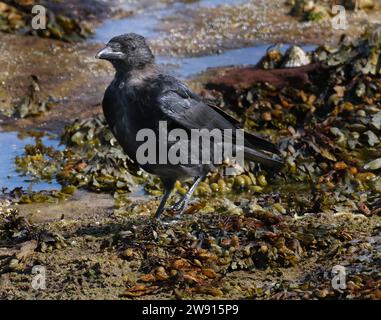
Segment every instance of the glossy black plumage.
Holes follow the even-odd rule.
[[[131,159],[136,160],[136,152],[142,142],[137,142],[135,138],[139,130],[146,128],[151,129],[159,134],[159,121],[166,121],[169,129],[182,128],[188,132],[192,129],[238,129],[238,122],[218,108],[207,104],[184,84],[175,78],[160,72],[155,64],[153,55],[143,37],[135,34],[127,34],[111,39],[107,47],[98,54],[98,58],[105,59],[111,62],[116,70],[115,78],[107,89],[103,101],[104,114],[112,132],[127,154]],[[198,183],[213,167],[213,163],[192,165],[150,164],[141,165],[143,169],[160,177],[165,187],[165,194],[156,214],[159,217],[176,181],[192,178],[196,178],[195,184],[184,198],[175,205],[174,209],[181,212],[185,209],[192,194]],[[277,170],[283,163],[279,160],[262,151],[277,153],[277,148],[271,143],[255,135],[245,134],[245,159],[257,162]],[[190,141],[182,139],[181,144],[187,145]]]

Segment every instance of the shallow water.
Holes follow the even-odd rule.
[[[167,5],[159,2],[156,2],[142,5],[144,9],[129,17],[125,18],[108,20],[95,30],[95,34],[89,41],[100,42],[105,43],[113,37],[123,33],[127,33],[131,32],[138,33],[148,38],[152,38],[160,33],[157,29],[162,18],[172,15],[176,10],[193,9],[198,6],[207,7],[214,7],[226,4],[240,4],[248,1],[240,0],[202,0],[191,3],[176,2]],[[122,8],[127,10],[136,9],[137,4],[132,4],[127,1],[121,4]]]
[[[0,144],[3,152],[0,152],[0,189],[4,188],[8,188],[8,190],[12,190],[17,187],[21,187],[26,190],[28,189],[34,191],[61,189],[61,187],[56,180],[50,182],[44,181],[34,181],[32,177],[22,176],[16,171],[15,158],[23,154],[24,152],[24,147],[28,144],[34,144],[35,139],[32,137],[22,137],[16,132],[0,132]],[[44,137],[42,142],[47,146],[51,146],[55,148],[59,148],[59,141]]]
[[[158,57],[158,62],[166,65],[178,76],[185,78],[198,74],[210,68],[237,65],[254,65],[263,57],[270,45],[259,45],[250,47],[231,50],[226,51],[220,54],[196,57]],[[306,51],[310,51],[317,47],[315,46],[311,45],[301,46]],[[284,53],[290,45],[280,45],[280,51]]]
[[[158,33],[155,28],[156,28],[161,10],[153,12],[148,11],[126,18],[122,19],[108,20],[102,24],[99,28],[97,28],[94,35],[89,41],[95,42],[99,42],[106,43],[113,37],[123,33],[129,33],[131,32],[138,33],[147,38],[151,38],[157,35]]]
[[[122,33],[135,32],[149,38],[157,37],[160,33],[157,29],[160,21],[163,17],[168,16],[178,10],[186,8],[193,8],[197,6],[212,7],[225,4],[236,4],[245,2],[247,1],[219,0],[204,0],[191,3],[181,3],[177,2],[168,6],[158,3],[155,5],[146,6],[142,12],[124,19],[112,20],[108,20],[97,29],[90,41],[106,43],[111,38]],[[158,56],[157,59],[160,64],[164,64],[166,69],[178,77],[185,78],[196,75],[211,67],[220,67],[234,65],[245,65],[256,64],[265,53],[269,46],[268,44],[230,50],[225,51],[221,54],[208,55],[195,57],[180,57]],[[312,50],[316,46],[304,46],[305,51]],[[283,52],[289,47],[285,45],[279,49]]]

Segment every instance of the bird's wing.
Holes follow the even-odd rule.
[[[257,147],[270,152],[275,153],[279,153],[279,149],[272,143],[261,137],[255,134],[245,131],[245,140],[246,140],[249,147]],[[210,107],[217,112],[236,127],[237,128],[239,128],[240,122],[228,114],[223,110],[215,105],[208,103],[209,108]]]
[[[159,98],[159,105],[162,112],[168,117],[185,129],[207,129],[212,130],[217,128],[222,130],[227,129],[235,129],[239,128],[239,122],[221,109],[214,105],[204,103],[199,96],[194,93],[186,86],[182,83],[175,80],[163,91]],[[278,148],[270,142],[256,135],[245,132],[246,147],[257,148],[274,153],[279,153]]]
[[[162,112],[168,117],[182,127],[186,129],[216,129],[233,129],[237,128],[233,124],[207,105],[184,85],[177,85],[164,91],[159,98],[159,105]]]

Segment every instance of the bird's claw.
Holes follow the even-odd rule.
[[[170,209],[178,215],[182,214],[185,210],[187,205],[187,201],[182,200],[178,202],[173,205]]]

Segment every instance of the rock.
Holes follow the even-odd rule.
[[[303,49],[297,46],[292,46],[286,51],[284,59],[282,63],[282,67],[289,68],[299,67],[307,65],[311,63],[311,60],[306,53],[305,53]]]
[[[32,241],[25,242],[22,244],[21,245],[20,251],[16,254],[16,258],[20,260],[24,260],[33,254],[36,249],[38,245],[38,242],[35,240],[30,240]]]
[[[122,257],[128,260],[134,257],[135,255],[135,253],[133,249],[131,248],[129,248],[127,249],[122,252]]]
[[[3,257],[10,257],[15,256],[16,259],[11,259],[13,260],[17,260],[19,261],[27,259],[36,249],[39,243],[35,240],[31,240],[23,243],[13,248],[0,248],[0,258]]]
[[[20,268],[19,261],[18,259],[11,259],[11,261],[10,261],[8,266],[10,270],[15,271],[19,269]]]
[[[319,298],[323,298],[327,297],[327,296],[329,293],[330,292],[326,289],[319,289],[315,291],[315,295]]]
[[[202,271],[203,275],[204,275],[209,278],[212,279],[216,278],[217,275],[215,271],[211,269],[203,269]]]
[[[250,67],[240,67],[227,70],[224,76],[210,80],[206,85],[206,89],[215,89],[230,94],[247,89],[251,88],[254,83],[267,83],[279,89],[287,86],[298,87],[302,87],[309,83],[310,83],[309,74],[319,69],[319,64],[313,63],[305,66],[294,68],[283,68],[271,70],[263,70]]]
[[[16,249],[8,248],[0,248],[0,258],[9,257],[13,256],[14,255],[18,252],[17,251]]]
[[[9,8],[10,7],[6,4],[2,2],[0,2],[0,13],[2,13],[8,10]]]

